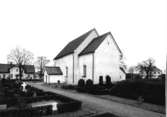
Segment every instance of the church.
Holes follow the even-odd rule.
[[[111,81],[114,82],[120,81],[125,79],[125,69],[122,64],[123,54],[115,40],[113,36],[110,32],[104,33],[106,34],[99,35],[95,28],[93,29],[73,40],[66,45],[58,54],[54,59],[54,66],[60,67],[61,71],[62,69],[63,76],[65,83],[75,85],[78,83],[79,79],[84,79],[85,81],[89,79],[91,79],[95,85],[99,83],[99,77],[101,76],[103,77],[103,81],[105,82],[105,78],[108,74],[111,78]]]

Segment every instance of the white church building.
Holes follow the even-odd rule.
[[[125,78],[125,71],[123,67],[122,62],[123,54],[117,44],[114,38],[110,32],[106,33],[100,36],[96,30],[97,29],[93,29],[82,35],[76,39],[68,43],[59,53],[54,59],[54,65],[60,67],[63,73],[63,77],[66,83],[69,84],[77,84],[79,79],[84,79],[85,81],[90,78],[93,82],[95,84],[99,83],[99,76],[103,76],[103,80],[105,83],[105,78],[108,74],[111,78],[111,81],[114,82],[122,80],[126,79]]]

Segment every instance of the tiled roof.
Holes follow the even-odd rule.
[[[46,71],[48,75],[62,75],[63,74],[60,68],[61,67],[45,67]]]
[[[14,64],[0,64],[0,73],[9,73],[10,68],[15,67],[13,66],[18,66]],[[25,71],[25,73],[30,74],[31,72],[31,74],[35,73],[35,70],[34,65],[24,65],[23,68]]]
[[[35,73],[35,69],[34,65],[24,65],[23,67],[25,71],[25,73],[31,73],[31,74]]]
[[[55,60],[67,55],[72,54],[77,47],[86,39],[93,30],[96,30],[94,29],[91,30],[86,33],[82,35],[76,39],[67,44],[60,52],[54,59]]]
[[[0,73],[9,73],[10,65],[11,64],[0,64]]]
[[[88,45],[79,55],[79,56],[91,53],[94,53],[95,51],[103,41],[106,37],[108,34],[110,34],[110,33],[106,33],[102,35],[98,37],[97,37],[90,42],[90,44],[88,44]]]

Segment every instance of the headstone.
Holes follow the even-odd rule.
[[[27,91],[26,88],[27,84],[24,82],[23,82],[21,86],[24,88],[22,89],[24,93],[25,92]]]
[[[7,109],[7,105],[5,104],[0,104],[0,110]]]

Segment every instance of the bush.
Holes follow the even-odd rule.
[[[70,90],[76,89],[76,86],[72,85],[62,85],[61,88],[66,89],[72,89]]]
[[[75,111],[81,108],[81,102],[79,101],[75,101],[68,103],[63,103],[65,104],[62,103],[57,105],[58,111],[60,113],[64,112],[68,112]]]
[[[160,81],[156,80],[158,81],[149,80],[151,81],[147,80],[130,80],[126,81],[122,81],[118,83],[114,86],[113,87],[110,92],[111,95],[114,95],[122,97],[136,100],[140,97],[142,97],[143,98],[145,102],[161,105],[165,105],[165,84],[162,84]]]
[[[106,77],[106,86],[109,87],[112,85],[111,80],[111,78],[108,74]]]
[[[22,109],[17,109],[3,110],[0,111],[0,117],[40,117],[44,115],[47,115],[52,114],[52,106],[50,105],[48,106],[44,106],[32,108]]]
[[[88,89],[92,89],[93,87],[93,81],[89,79],[86,81],[86,88]]]
[[[103,85],[103,76],[100,76],[99,79],[99,85]]]
[[[78,82],[78,87],[80,87],[80,88],[85,86],[85,81],[82,79],[81,78]]]

